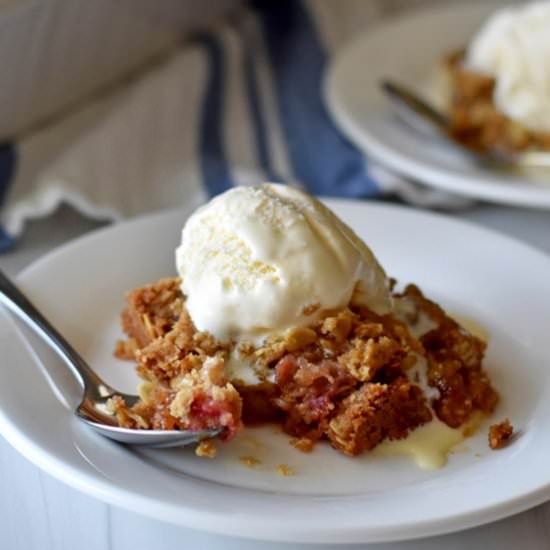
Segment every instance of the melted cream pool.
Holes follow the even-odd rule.
[[[413,431],[406,439],[393,441],[385,441],[373,450],[374,454],[380,456],[388,456],[403,455],[411,457],[418,467],[427,470],[439,469],[447,463],[449,453],[460,443],[475,433],[484,417],[481,413],[473,414],[470,421],[465,425],[457,429],[451,428],[436,418],[429,423],[422,426]]]
[[[456,314],[448,314],[473,335],[477,337],[486,342],[489,342],[490,336],[489,330],[482,326],[479,322],[472,318]]]

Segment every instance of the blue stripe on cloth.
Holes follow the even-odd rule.
[[[280,177],[276,175],[271,159],[267,137],[267,126],[263,114],[259,97],[258,82],[258,75],[254,59],[258,51],[254,49],[253,38],[247,31],[244,25],[241,31],[244,38],[243,42],[244,72],[245,83],[253,124],[253,129],[256,139],[258,162],[270,182],[278,182],[282,181]]]
[[[314,194],[354,197],[379,195],[379,189],[367,174],[365,157],[340,134],[329,117],[322,100],[322,79],[327,57],[313,23],[300,0],[257,0],[254,4],[261,21],[274,77],[280,115],[295,176]]]
[[[197,36],[197,42],[205,47],[208,59],[208,69],[209,73],[201,110],[199,133],[199,145],[200,163],[203,177],[203,181],[209,195],[213,196],[223,192],[232,187],[231,173],[226,160],[223,142],[223,107],[225,79],[225,63],[223,49],[218,39],[210,34],[205,33]]]
[[[16,171],[17,159],[16,149],[13,143],[10,142],[0,143],[0,207],[3,205],[9,186],[12,181]],[[4,252],[13,247],[15,243],[14,237],[8,234],[0,224],[0,253]]]

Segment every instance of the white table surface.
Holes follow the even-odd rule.
[[[216,536],[164,524],[105,504],[64,485],[38,469],[9,446],[0,436],[0,550],[102,550],[249,549],[270,550],[276,548],[314,548],[306,545],[283,545]],[[490,525],[450,535],[410,542],[367,546],[372,549],[395,550],[453,550],[465,548],[491,550],[513,550],[520,548],[525,550],[548,549],[550,545],[550,502],[532,510]],[[64,208],[48,220],[32,222],[14,251],[0,256],[0,268],[10,275],[14,275],[35,259],[62,243],[102,225],[82,218],[68,208]],[[451,215],[507,233],[550,254],[550,212],[525,210],[479,204],[467,211]],[[329,545],[326,549],[345,548],[341,545]]]

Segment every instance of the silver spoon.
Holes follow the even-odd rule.
[[[83,398],[75,412],[76,416],[103,436],[125,444],[155,447],[167,447],[182,446],[198,442],[206,438],[211,438],[220,434],[222,429],[199,431],[169,430],[144,430],[123,428],[119,426],[115,416],[108,410],[107,401],[115,395],[120,396],[129,407],[136,403],[140,397],[118,392],[103,381],[55,328],[47,320],[11,281],[0,270],[0,303],[13,312],[39,335],[59,354],[83,389]]]
[[[469,157],[478,164],[495,166],[505,168],[550,168],[550,153],[539,151],[531,151],[516,153],[508,153],[496,151],[492,152],[476,152],[464,146],[450,138],[450,124],[447,117],[425,101],[407,87],[389,80],[382,80],[381,86],[386,96],[389,100],[398,117],[414,129],[424,134],[428,133],[444,139]]]

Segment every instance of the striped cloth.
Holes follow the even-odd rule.
[[[26,219],[48,215],[63,201],[87,215],[102,219],[117,220],[144,212],[184,204],[191,208],[235,185],[250,185],[264,180],[301,185],[313,194],[370,199],[393,191],[409,202],[425,205],[456,205],[456,199],[400,179],[368,161],[335,127],[322,102],[322,77],[335,42],[329,3],[293,0],[263,1],[251,6],[214,31],[187,40],[177,52],[136,79],[84,105],[80,109],[14,143],[0,144],[0,250],[7,250],[21,233]],[[332,2],[333,11],[341,4]]]

